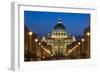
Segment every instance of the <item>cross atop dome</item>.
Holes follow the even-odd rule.
[[[54,29],[59,30],[57,29],[64,30],[65,30],[65,27],[62,23],[61,18],[58,18],[58,22],[57,23],[54,27]]]
[[[60,16],[58,19],[59,20],[61,20]]]
[[[62,23],[61,20],[60,16],[58,19],[58,22],[56,23]]]

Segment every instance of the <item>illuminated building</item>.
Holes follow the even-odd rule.
[[[41,42],[45,42],[47,45],[51,45],[52,47],[52,55],[65,55],[67,49],[67,45],[68,45],[76,41],[75,37],[71,35],[70,35],[66,32],[66,28],[65,27],[62,23],[61,19],[59,18],[57,23],[54,27],[51,34],[47,34],[47,35],[42,37]]]
[[[35,55],[34,54],[35,50],[34,52],[36,46],[34,45],[36,44],[34,40],[38,37],[36,33],[31,32],[25,25],[24,28],[24,34],[25,32],[24,37],[24,61],[29,61],[34,60],[35,56],[34,58]]]
[[[84,28],[83,36],[80,40],[71,44],[67,46],[67,48],[69,51],[67,53],[67,58],[70,59],[80,59],[78,58],[83,59],[90,58],[90,53],[91,55],[90,50],[91,52],[90,47],[90,27],[89,27],[85,29]]]
[[[84,44],[81,52],[82,54],[82,58],[90,58],[90,27],[86,28],[84,31],[84,35],[83,33],[84,37],[84,40],[83,44]]]

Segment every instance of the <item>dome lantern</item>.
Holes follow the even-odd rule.
[[[61,19],[62,18],[59,18],[57,23],[54,28],[56,31],[58,29],[65,30],[65,26],[62,24]]]

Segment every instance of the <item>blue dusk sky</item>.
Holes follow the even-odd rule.
[[[82,36],[84,29],[88,27],[90,24],[90,14],[75,13],[68,13],[54,12],[43,12],[29,11],[24,11],[24,23],[30,31],[31,31],[36,33],[40,36],[44,35],[48,33],[51,33],[54,27],[57,23],[59,16],[61,19],[63,24],[66,28],[66,32],[72,35],[77,36]]]

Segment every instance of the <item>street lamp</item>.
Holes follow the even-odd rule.
[[[90,57],[90,32],[88,32],[86,33],[87,37],[87,57]]]
[[[40,45],[41,45],[40,41],[39,44]]]
[[[39,58],[38,59],[39,54],[38,43],[38,39],[37,38],[35,39],[36,45],[35,51],[36,49],[35,53],[36,51],[36,56],[37,58],[36,59],[38,62]]]
[[[79,42],[78,41],[79,48],[78,46],[79,50],[79,54],[78,58],[80,58],[81,52],[81,48],[80,47],[81,43]]]
[[[32,54],[32,32],[28,32],[29,37],[28,38],[29,43],[28,41],[28,43],[29,53]],[[32,57],[29,59],[32,60]]]
[[[84,56],[82,55],[84,52],[84,41],[85,41],[83,37],[81,40],[82,42],[82,46],[81,44],[82,48],[80,49],[82,57]]]
[[[85,33],[88,35],[86,36],[90,36],[90,33],[89,32]]]
[[[81,41],[84,42],[85,41],[82,37]]]
[[[75,49],[77,47],[72,48]]]
[[[38,39],[35,39],[36,44],[38,41]]]
[[[28,51],[32,52],[32,32],[28,32],[29,38],[29,48],[30,50]]]
[[[54,54],[51,54],[51,56],[54,56]]]
[[[78,45],[75,46],[78,47]]]
[[[28,32],[28,33],[31,37],[32,33],[32,32]]]
[[[78,42],[78,46],[79,45],[82,43]]]
[[[41,50],[41,42],[39,42],[39,57],[41,58],[42,55]]]
[[[41,47],[43,48],[42,44]]]

